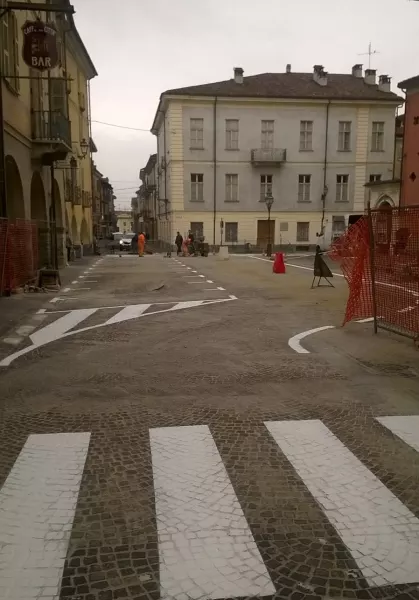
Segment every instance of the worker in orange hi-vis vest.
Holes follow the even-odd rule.
[[[138,253],[139,257],[142,257],[144,254],[145,239],[145,235],[141,232],[139,236],[138,237]]]

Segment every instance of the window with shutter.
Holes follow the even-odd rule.
[[[12,87],[14,88],[16,92],[20,91],[19,66],[19,47],[18,26],[17,19],[15,15],[10,11],[9,15],[13,24],[13,39],[11,40],[13,57],[13,74],[15,77],[11,82]]]
[[[10,60],[9,47],[10,49],[9,36],[9,16],[5,15],[2,20],[2,72],[4,75],[8,75],[11,73]]]
[[[51,111],[55,111],[59,112],[62,116],[67,116],[67,109],[66,86],[66,81],[62,79],[55,78],[50,80],[50,103]]]

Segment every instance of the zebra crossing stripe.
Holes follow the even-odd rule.
[[[59,598],[60,584],[73,522],[81,480],[90,441],[90,433],[59,433],[61,434],[30,435],[0,492],[0,597],[4,600],[13,600],[49,598]]]
[[[150,435],[159,543],[161,600],[176,600],[186,598],[225,598],[272,595],[276,591],[268,574],[209,429],[206,425],[150,429]]]
[[[345,543],[370,586],[415,583],[419,581],[419,521],[401,501],[390,492],[336,437],[321,421],[317,420],[297,421],[265,422],[266,426],[273,438],[295,469]]]
[[[393,416],[377,417],[376,420],[414,449],[419,452],[419,418],[418,414],[413,416]]]

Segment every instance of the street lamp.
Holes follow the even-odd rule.
[[[84,138],[83,138],[80,143],[80,147],[81,153],[82,158],[85,158],[89,149],[89,145],[88,141]]]
[[[268,239],[267,250],[266,252],[268,257],[271,257],[272,253],[271,227],[270,222],[271,224],[271,210],[274,200],[274,199],[271,193],[267,193],[265,197],[265,203],[267,207],[268,211]]]

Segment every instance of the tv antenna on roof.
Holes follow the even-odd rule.
[[[358,56],[364,56],[368,55],[368,69],[372,68],[371,67],[371,57],[376,54],[380,53],[380,52],[376,50],[372,50],[372,46],[371,41],[368,46],[368,52],[364,53],[358,54]]]

